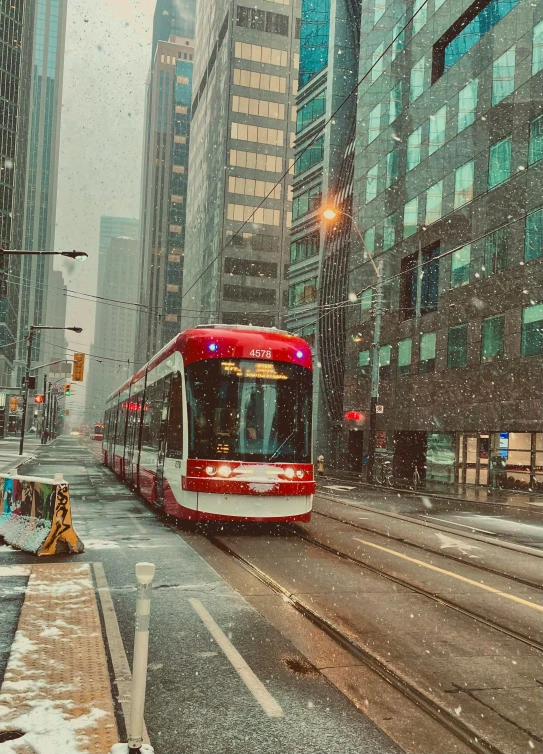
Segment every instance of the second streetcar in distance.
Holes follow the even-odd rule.
[[[297,336],[276,330],[236,326],[208,325],[181,332],[140,370],[111,395],[107,402],[103,445],[104,461],[152,504],[162,507],[169,515],[194,520],[309,521],[315,487],[311,451],[312,383],[312,360],[309,345]]]

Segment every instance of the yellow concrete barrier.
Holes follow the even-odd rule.
[[[84,551],[84,546],[74,530],[72,523],[69,485],[63,479],[61,474],[56,474],[53,479],[5,474],[0,474],[0,537],[8,544],[16,548],[39,555],[53,555],[65,553],[80,553]]]

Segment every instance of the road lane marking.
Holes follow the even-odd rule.
[[[403,559],[434,571],[451,577],[508,599],[524,605],[536,610],[543,612],[543,606],[503,592],[499,590],[468,578],[408,556],[391,549],[354,537],[353,539],[373,548],[389,553]]]
[[[107,640],[116,684],[118,691],[118,696],[127,730],[130,717],[132,675],[124,647],[111,595],[102,562],[94,562],[93,566],[97,589],[99,594]],[[143,744],[150,744],[145,722],[143,726]]]
[[[238,651],[232,644],[210,614],[199,600],[195,598],[189,598],[189,602],[236,671],[256,700],[260,705],[268,717],[283,717],[283,710],[251,669]]]
[[[427,516],[426,518],[430,521],[435,521],[433,520],[444,522],[450,525],[463,527],[471,530],[472,531],[477,531],[496,536],[496,532],[491,531],[468,525],[459,523],[457,521],[445,519],[438,518],[434,516]]]

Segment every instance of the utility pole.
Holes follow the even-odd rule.
[[[370,410],[368,460],[367,481],[373,483],[376,442],[376,410],[379,393],[379,361],[381,330],[382,308],[382,260],[378,260],[376,271],[377,279],[375,289],[374,318],[374,326],[372,352],[372,364]]]
[[[45,435],[46,429],[47,402],[47,373],[44,373],[43,386],[43,409],[42,418],[41,439],[41,443],[44,444]]]
[[[32,349],[32,345],[34,334],[34,327],[31,325],[29,330],[27,350],[27,358],[25,374],[25,388],[23,398],[23,406],[21,427],[19,451],[19,455],[23,455],[24,445],[24,439],[26,418],[29,392],[29,383]]]

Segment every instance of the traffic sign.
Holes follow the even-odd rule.
[[[384,414],[384,406],[382,405],[376,405],[376,413],[379,414]]]
[[[72,381],[83,381],[84,371],[84,367],[85,353],[74,353],[74,361],[72,375]]]

